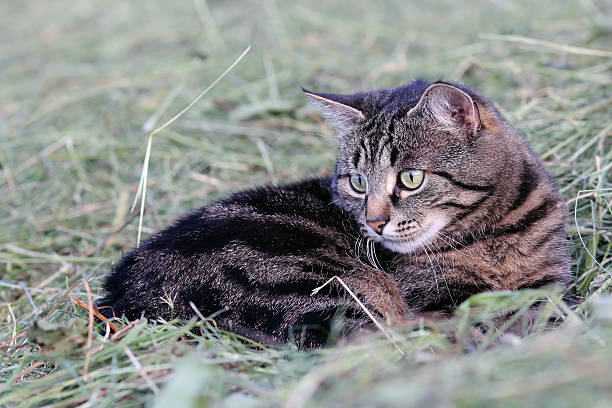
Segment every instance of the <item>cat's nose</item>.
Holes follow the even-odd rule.
[[[390,218],[378,217],[376,219],[372,220],[366,220],[367,225],[371,227],[377,234],[381,235],[384,227],[388,222]]]

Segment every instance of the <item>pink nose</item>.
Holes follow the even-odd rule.
[[[381,235],[384,227],[386,225],[389,220],[387,217],[387,219],[380,217],[377,218],[373,220],[368,220],[366,221],[367,225],[371,227],[377,234]]]

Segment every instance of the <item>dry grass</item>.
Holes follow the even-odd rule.
[[[400,2],[290,2],[272,1],[217,2],[201,0],[177,3],[141,0],[105,4],[59,1],[3,4],[0,16],[0,101],[0,402],[0,406],[261,406],[524,406],[607,406],[612,398],[612,304],[606,294],[612,289],[612,144],[611,140],[612,74],[612,5],[609,1],[539,2]],[[94,299],[99,295],[101,278],[121,255],[136,243],[138,226],[129,208],[136,194],[148,134],[194,100],[250,44],[253,51],[197,104],[153,140],[142,231],[146,236],[180,214],[243,187],[330,173],[336,144],[329,130],[306,104],[298,85],[316,90],[345,91],[402,84],[417,76],[455,80],[474,86],[495,101],[540,155],[569,203],[568,244],[572,254],[580,304],[571,311],[559,299],[559,292],[535,291],[478,295],[463,305],[452,319],[437,322],[417,321],[391,334],[406,355],[402,360],[384,336],[312,352],[264,347],[215,329],[213,321],[195,321],[186,327],[136,322],[102,338],[88,329],[88,314],[69,300],[72,296],[88,304],[87,281]],[[532,326],[514,325],[511,333],[473,328],[496,325],[496,315],[515,309],[518,318],[535,302],[546,305]],[[559,327],[550,330],[543,323],[549,315],[558,317]],[[202,335],[188,336],[190,328]]]

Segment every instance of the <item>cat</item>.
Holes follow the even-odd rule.
[[[344,334],[370,324],[368,317],[336,282],[311,297],[311,292],[333,276],[339,276],[372,312],[394,323],[411,314],[440,310],[450,311],[469,296],[483,291],[512,290],[555,284],[567,287],[571,279],[569,259],[565,245],[566,206],[537,156],[487,99],[472,89],[458,84],[417,80],[402,87],[343,95],[303,91],[335,129],[340,142],[334,175],[277,187],[261,187],[240,192],[194,211],[154,235],[124,257],[107,277],[103,287],[109,293],[97,303],[104,315],[111,316],[190,319],[197,314],[208,316],[221,311],[215,318],[221,327],[265,343],[294,342],[308,348],[325,345],[333,322],[340,318]]]

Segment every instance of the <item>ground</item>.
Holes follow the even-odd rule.
[[[0,406],[252,406],[481,406],[608,406],[612,400],[612,301],[606,296],[612,285],[612,183],[609,170],[612,166],[612,4],[609,0],[543,1],[336,2],[328,1],[153,1],[107,2],[34,0],[26,2],[5,2],[0,7],[0,342]],[[569,309],[554,290],[479,295],[465,303],[453,318],[436,323],[422,320],[391,333],[393,344],[381,332],[348,345],[302,353],[293,347],[271,348],[250,344],[198,321],[202,336],[187,338],[188,327],[138,323],[110,341],[89,330],[87,312],[69,300],[74,297],[86,304],[100,296],[102,276],[137,240],[138,220],[129,213],[140,179],[148,134],[189,104],[249,46],[253,47],[240,63],[183,116],[153,137],[142,233],[145,237],[180,214],[246,186],[290,181],[331,172],[336,146],[334,136],[301,96],[300,86],[317,91],[343,92],[400,85],[418,77],[459,81],[474,87],[493,100],[541,156],[569,205],[567,231],[579,303]],[[500,311],[518,310],[519,315],[535,302],[545,305],[540,320],[514,334],[483,330]],[[542,324],[551,315],[558,320],[555,329]]]

